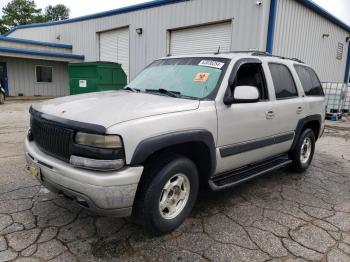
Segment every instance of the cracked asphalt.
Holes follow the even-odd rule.
[[[293,173],[285,169],[270,174],[240,186],[223,191],[202,196],[198,201],[191,215],[180,228],[168,235],[160,237],[152,237],[129,219],[109,218],[91,214],[65,199],[49,192],[24,170],[25,162],[22,151],[24,134],[28,124],[28,108],[32,102],[22,102],[9,101],[0,107],[0,261],[150,261],[330,261],[350,261],[350,121],[342,123],[333,123],[318,143],[313,163],[307,172],[302,174]]]

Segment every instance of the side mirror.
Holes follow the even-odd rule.
[[[260,94],[257,88],[253,86],[236,86],[234,90],[234,92],[233,96],[231,96],[225,95],[224,100],[225,105],[230,105],[234,103],[254,103],[259,101]]]

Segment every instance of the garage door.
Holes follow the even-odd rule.
[[[220,51],[230,51],[231,41],[231,22],[209,25],[188,28],[179,30],[171,31],[170,34],[170,55],[183,55],[197,53],[216,52],[220,46]]]
[[[113,30],[105,32],[100,33],[100,61],[104,61],[120,63],[123,69],[129,78],[129,28],[122,28],[124,29]]]

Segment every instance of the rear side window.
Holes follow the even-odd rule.
[[[276,99],[284,99],[288,98],[297,97],[298,95],[295,83],[293,78],[288,67],[282,64],[272,63],[270,63],[269,66],[274,85],[276,95]]]
[[[297,73],[300,80],[306,96],[324,96],[324,92],[323,91],[322,86],[315,72],[311,68],[299,65],[295,65],[294,67],[295,67]]]

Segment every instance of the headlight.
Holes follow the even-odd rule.
[[[116,135],[100,135],[84,133],[82,132],[78,132],[75,137],[75,143],[82,145],[85,145],[95,147],[103,148],[116,149],[121,148],[123,147],[121,137]]]
[[[82,157],[72,155],[70,158],[70,164],[76,167],[84,168],[87,169],[101,171],[110,171],[117,170],[123,167],[125,163],[123,159],[107,160],[103,160],[93,159]]]

